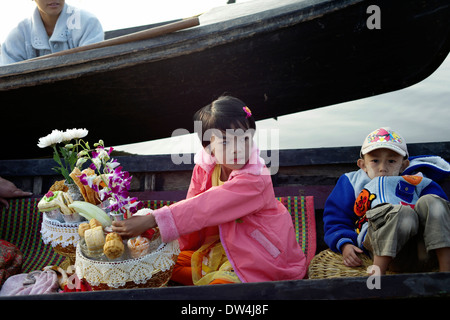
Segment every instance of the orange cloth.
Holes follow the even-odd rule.
[[[173,270],[171,280],[180,284],[185,285],[193,285],[192,271],[191,262],[191,258],[195,251],[189,250],[181,251],[179,255],[176,263]],[[210,282],[209,285],[220,284],[224,284],[235,283],[232,281],[228,281],[224,279],[217,278]]]
[[[222,284],[229,284],[234,283],[236,282],[229,281],[222,279],[217,279],[213,280],[213,281],[209,283],[209,285]]]
[[[177,261],[175,265],[172,273],[171,280],[184,285],[193,285],[192,275],[191,260],[192,255],[196,251],[187,250],[185,251],[181,251],[179,255]]]

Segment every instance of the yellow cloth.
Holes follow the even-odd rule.
[[[191,260],[192,273],[192,277],[194,285],[208,285],[213,281],[218,279],[233,283],[239,283],[241,282],[233,270],[232,266],[227,257],[224,249],[220,241],[219,235],[215,235],[212,239],[208,239],[203,246],[193,253]],[[212,186],[219,186],[226,183],[220,180],[221,169],[220,165],[216,165],[212,175]]]
[[[241,282],[232,268],[232,266],[227,257],[224,249],[220,241],[219,236],[217,236],[215,240],[204,245],[193,253],[191,260],[192,272],[192,277],[194,285],[207,285],[213,281],[219,279],[232,283],[239,283]]]
[[[216,165],[212,174],[211,180],[212,182],[212,186],[220,186],[224,184],[225,182],[220,180],[221,170],[221,168],[219,164],[216,164]]]

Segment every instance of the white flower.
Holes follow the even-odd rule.
[[[108,162],[107,161],[106,166],[113,170],[118,166],[121,164],[118,162]]]
[[[89,159],[85,158],[79,158],[76,163],[76,167],[82,168],[80,167]]]
[[[73,128],[75,129],[67,129],[63,134],[63,140],[61,141],[69,141],[73,139],[79,139],[84,137],[87,136],[88,132],[88,130],[86,129],[77,129]]]
[[[109,160],[110,158],[108,153],[102,148],[99,153],[98,152],[97,159],[99,159],[101,161],[105,161],[105,162]]]
[[[101,159],[97,157],[95,158],[94,159],[93,157],[92,162],[99,171],[101,167]]]
[[[55,130],[52,131],[52,133],[44,137],[39,138],[38,147],[43,148],[48,147],[61,142],[63,141],[63,132],[55,129]]]

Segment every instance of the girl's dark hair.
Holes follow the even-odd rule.
[[[226,95],[222,95],[216,100],[197,111],[194,116],[194,121],[202,121],[202,132],[197,132],[202,143],[203,147],[207,147],[210,143],[207,138],[205,142],[204,140],[205,132],[210,129],[216,129],[224,132],[228,129],[242,129],[245,131],[251,129],[256,130],[256,124],[253,116],[250,116],[242,109],[247,106],[244,102],[237,98]]]

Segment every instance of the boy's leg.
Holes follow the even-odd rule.
[[[383,204],[370,210],[366,213],[369,223],[368,232],[366,238],[371,246],[366,246],[366,239],[364,244],[366,248],[370,247],[374,257],[374,264],[380,268],[381,275],[385,273],[390,262],[408,241],[417,233],[419,224],[417,215],[411,207],[399,205]]]
[[[440,271],[450,271],[450,203],[447,201],[435,195],[426,195],[421,197],[416,204],[415,209],[419,217],[420,223],[423,228],[423,235],[427,251],[435,250],[439,263],[439,267]]]
[[[446,247],[444,248],[440,248],[435,250],[438,258],[439,264],[439,271],[444,272],[450,272],[450,247]]]
[[[373,264],[379,267],[381,276],[382,275],[385,275],[387,270],[388,270],[389,265],[393,259],[392,257],[388,256],[382,256],[374,255]]]

